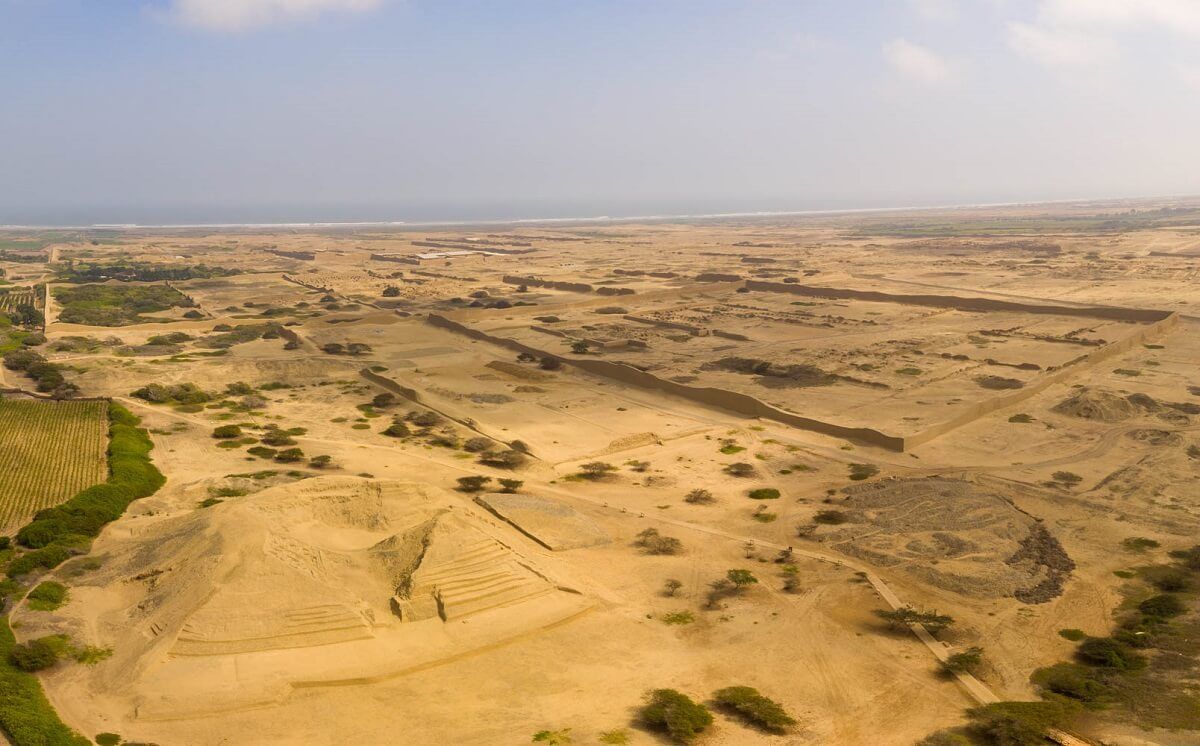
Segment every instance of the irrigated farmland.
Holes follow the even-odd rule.
[[[66,401],[0,400],[0,502],[0,530],[9,530],[26,521],[38,511],[62,502],[86,487],[105,481],[107,473],[106,455],[107,437],[107,403],[103,401]]]

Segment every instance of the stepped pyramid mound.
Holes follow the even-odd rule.
[[[89,673],[89,686],[110,696],[129,696],[140,718],[173,718],[264,705],[289,696],[292,686],[385,677],[484,645],[493,645],[572,616],[591,606],[585,597],[558,585],[542,551],[510,526],[455,493],[423,485],[342,477],[322,477],[276,487],[145,526],[137,534],[115,542],[104,563],[72,593],[104,595],[105,604],[79,604],[71,625],[98,629],[114,657]],[[465,624],[481,614],[488,617],[482,624]]]

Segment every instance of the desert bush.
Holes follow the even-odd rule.
[[[13,645],[9,652],[9,661],[20,670],[27,672],[40,671],[51,667],[57,663],[59,656],[58,647],[54,643],[53,638],[45,637],[32,640],[27,643]]]
[[[705,489],[698,488],[690,491],[684,498],[685,502],[696,504],[710,504],[716,501],[711,492]]]
[[[1090,706],[1095,706],[1104,701],[1110,694],[1110,689],[1097,675],[1096,670],[1076,663],[1064,663],[1036,670],[1031,677],[1031,681],[1043,691],[1070,698]]]
[[[1183,614],[1187,611],[1187,607],[1177,596],[1170,594],[1160,594],[1145,600],[1138,604],[1138,610],[1147,617],[1157,620],[1169,619]]]
[[[67,588],[60,583],[52,581],[42,581],[27,596],[27,602],[30,609],[40,611],[50,611],[56,609],[67,600]]]
[[[381,434],[389,437],[400,438],[410,437],[411,431],[403,422],[395,421],[381,432]]]
[[[824,525],[840,525],[849,521],[850,516],[846,513],[836,510],[821,510],[816,513],[812,519],[814,523]]]
[[[1067,726],[1075,710],[1065,702],[1055,701],[1028,702],[1016,701],[1007,701],[994,703],[969,709],[967,712],[972,721],[972,729],[988,742],[997,746],[1039,746],[1045,743],[1045,734],[1050,728]]]
[[[641,548],[645,553],[655,555],[676,555],[682,551],[682,543],[678,538],[662,535],[655,528],[647,528],[638,534],[635,540],[635,545]]]
[[[982,649],[978,647],[971,647],[963,651],[951,654],[941,665],[942,670],[947,673],[974,673],[982,663]]]
[[[701,704],[695,702],[685,695],[673,689],[656,689],[646,694],[646,702],[640,712],[641,719],[652,728],[665,731],[674,740],[681,743],[692,743],[704,729],[711,725],[713,721],[711,713]]]
[[[474,437],[467,440],[463,443],[463,449],[469,452],[476,453],[486,451],[494,445],[491,439],[484,437]]]
[[[935,634],[953,625],[955,620],[951,617],[933,612],[920,611],[910,606],[906,606],[895,610],[876,610],[875,614],[888,623],[889,628],[895,630],[905,628],[911,624],[919,624],[923,626],[930,632]]]
[[[870,464],[863,464],[855,463],[849,465],[849,478],[854,481],[860,481],[865,480],[878,474],[879,470],[877,466]]]
[[[1085,640],[1076,651],[1076,656],[1083,662],[1092,666],[1122,670],[1135,670],[1144,667],[1146,662],[1144,658],[1122,642],[1109,638],[1096,638],[1092,637]]]
[[[522,452],[511,449],[506,450],[486,451],[479,455],[479,463],[498,468],[514,469],[524,464],[527,458]]]
[[[589,353],[590,346],[588,342],[583,340],[576,340],[570,344],[571,352],[582,355]]]
[[[492,482],[491,477],[477,475],[471,476],[461,477],[457,479],[459,490],[465,492],[478,492],[483,490],[488,482]]]
[[[301,461],[305,458],[303,451],[298,448],[288,448],[275,454],[274,459],[279,462],[284,463],[293,463]]]
[[[1192,585],[1192,577],[1184,568],[1171,565],[1157,565],[1141,568],[1139,574],[1144,580],[1163,592],[1178,592],[1188,590]]]
[[[444,418],[437,413],[430,410],[411,413],[408,418],[415,426],[426,428],[437,426],[443,422]]]
[[[971,741],[965,736],[959,733],[949,730],[944,729],[930,734],[916,743],[915,746],[972,746]]]
[[[593,480],[598,480],[603,478],[618,468],[613,465],[605,462],[598,461],[581,464],[579,476]]]
[[[674,597],[683,586],[682,582],[676,579],[671,578],[664,581],[663,595],[669,597]]]
[[[744,462],[735,462],[724,467],[723,471],[728,474],[735,477],[744,478],[752,477],[757,474],[755,467],[751,464]]]
[[[730,569],[726,575],[726,579],[733,585],[737,592],[741,592],[750,586],[759,583],[758,579],[748,570],[742,569]]]
[[[314,469],[325,469],[333,467],[333,461],[331,456],[327,455],[319,455],[310,459],[308,466]]]
[[[212,433],[213,438],[223,440],[237,438],[241,437],[243,433],[242,429],[237,425],[229,424],[215,427]]]
[[[505,493],[515,493],[523,486],[524,482],[521,480],[506,478],[502,478],[497,481],[502,487],[501,491]]]
[[[1068,486],[1073,486],[1079,484],[1083,479],[1081,476],[1071,472],[1063,471],[1056,471],[1052,476],[1053,481]]]
[[[1129,551],[1142,552],[1148,549],[1158,548],[1161,544],[1157,541],[1149,538],[1141,537],[1130,537],[1122,540],[1122,547]]]
[[[373,407],[380,409],[385,409],[394,406],[396,402],[396,398],[394,394],[387,392],[386,392],[375,395],[371,402]]]
[[[773,488],[759,488],[757,489],[748,490],[748,495],[751,499],[758,500],[772,500],[780,498],[780,490]]]
[[[773,733],[782,733],[797,723],[778,703],[764,696],[752,687],[742,686],[734,686],[720,689],[713,694],[714,700],[720,705],[734,711],[756,726]]]
[[[559,370],[562,366],[562,363],[557,359],[549,356],[545,356],[540,359],[539,367],[544,370],[551,371]]]
[[[277,454],[277,450],[264,446],[254,446],[247,449],[247,453],[262,459],[273,459]]]

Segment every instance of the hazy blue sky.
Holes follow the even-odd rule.
[[[621,214],[890,205],[1200,193],[1200,0],[612,0],[0,0],[0,223],[430,218]]]

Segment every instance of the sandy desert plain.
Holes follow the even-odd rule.
[[[687,708],[702,744],[1200,743],[1200,329],[1200,204],[1183,200],[660,222],[408,227],[10,231],[0,238],[2,328],[0,518],[8,577],[0,722],[12,743],[301,744],[650,744],[680,741],[643,712],[647,691],[672,688],[708,708],[712,721]],[[92,498],[86,489],[124,464],[117,443],[141,429],[164,481]],[[717,691],[742,685],[775,702],[739,701]]]

